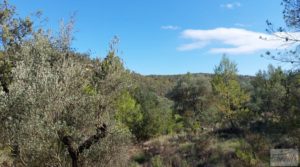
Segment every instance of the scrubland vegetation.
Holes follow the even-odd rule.
[[[117,45],[119,40],[115,37],[108,46],[109,50],[105,59],[93,58],[86,54],[76,52],[71,47],[73,21],[63,24],[58,35],[34,24],[31,18],[17,18],[15,8],[4,1],[0,8],[0,33],[1,37],[0,68],[0,166],[6,167],[19,166],[41,167],[84,166],[103,166],[108,167],[129,166],[133,167],[144,166],[162,167],[215,166],[270,166],[270,148],[299,148],[300,140],[300,75],[299,66],[289,71],[269,66],[267,71],[258,71],[256,76],[239,76],[237,65],[225,56],[215,68],[213,74],[192,74],[168,76],[143,76],[124,68],[123,63],[118,56]],[[291,61],[295,64],[300,62],[299,53],[295,52]],[[273,57],[282,61],[282,57]]]

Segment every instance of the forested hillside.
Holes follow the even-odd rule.
[[[106,57],[102,59],[78,52],[71,47],[74,20],[64,23],[58,33],[54,33],[34,21],[41,17],[39,12],[35,17],[22,18],[18,16],[14,7],[5,0],[0,2],[0,159],[0,166],[7,167],[63,167],[67,166],[78,167],[120,167],[125,166],[136,167],[143,166],[164,167],[229,166],[270,166],[270,149],[274,148],[299,149],[300,143],[300,76],[299,65],[289,71],[270,65],[266,71],[258,71],[255,76],[242,76],[238,74],[237,64],[224,55],[220,63],[216,65],[212,74],[204,73],[160,76],[156,75],[144,76],[125,68],[123,62],[118,56],[118,38],[113,38],[109,44]],[[295,64],[299,61],[299,51],[296,50],[291,60],[276,56],[272,58]],[[300,25],[298,21],[292,24]],[[292,10],[286,6],[287,11]]]
[[[204,73],[190,73],[186,74],[168,75],[149,75],[145,76],[133,73],[133,77],[135,81],[136,80],[139,85],[145,87],[146,87],[150,90],[161,96],[166,96],[168,92],[170,92],[172,88],[174,88],[177,82],[181,79],[185,77],[185,75],[189,75],[194,78],[198,78],[205,77],[208,79],[212,78],[214,74]],[[252,76],[243,75],[239,75],[238,78],[239,82],[243,84],[250,84],[251,79],[255,78]]]

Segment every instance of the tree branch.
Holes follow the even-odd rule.
[[[102,124],[102,126],[98,127],[97,128],[97,133],[94,135],[90,137],[79,146],[78,149],[79,153],[82,153],[85,149],[89,149],[93,144],[98,142],[101,138],[104,138],[107,134],[107,128],[106,124]]]
[[[95,135],[91,136],[81,144],[78,147],[74,140],[71,136],[66,136],[61,132],[58,133],[59,135],[60,140],[67,146],[69,154],[72,160],[72,166],[74,167],[78,167],[78,158],[81,153],[83,153],[83,151],[88,149],[94,144],[98,142],[99,142],[99,140],[107,136],[107,128],[106,124],[102,124],[102,125],[97,127]]]

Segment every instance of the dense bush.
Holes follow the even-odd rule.
[[[181,122],[185,128],[195,130],[200,128],[200,120],[203,115],[202,114],[210,108],[212,101],[212,90],[209,78],[203,77],[193,77],[189,74],[185,74],[179,81],[178,79],[176,86],[170,91],[168,95],[174,102],[174,109],[177,115],[178,114],[177,118],[181,117],[181,121],[177,119],[177,124]]]
[[[138,88],[134,90],[134,95],[133,95],[137,102],[140,106],[140,111],[142,114],[142,119],[138,126],[137,126],[133,129],[133,133],[137,138],[138,140],[142,140],[157,136],[157,135],[166,134],[172,132],[174,122],[172,109],[171,111],[172,102],[165,98],[159,97],[155,94],[153,92],[145,91],[139,88]]]

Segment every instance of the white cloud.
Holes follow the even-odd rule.
[[[187,51],[191,50],[200,49],[207,47],[210,52],[213,53],[243,54],[247,54],[257,52],[257,51],[279,49],[284,49],[290,46],[285,40],[280,40],[273,35],[236,28],[215,28],[217,29],[205,30],[197,30],[189,29],[182,32],[182,37],[192,41],[191,43],[181,45],[177,49],[180,51]],[[300,33],[293,33],[292,35],[300,38]],[[276,35],[284,36],[284,34],[276,33]],[[269,40],[264,40],[259,37],[267,38]]]
[[[165,26],[161,26],[161,29],[168,30],[177,30],[181,28],[178,26],[171,25],[167,25]]]
[[[242,6],[243,5],[239,2],[236,2],[232,3],[222,4],[220,5],[222,8],[231,9],[237,8]]]
[[[177,49],[181,51],[185,51],[197,49],[202,48],[208,45],[208,43],[204,41],[199,41],[201,42],[196,42],[188,44],[185,44],[177,48]]]

